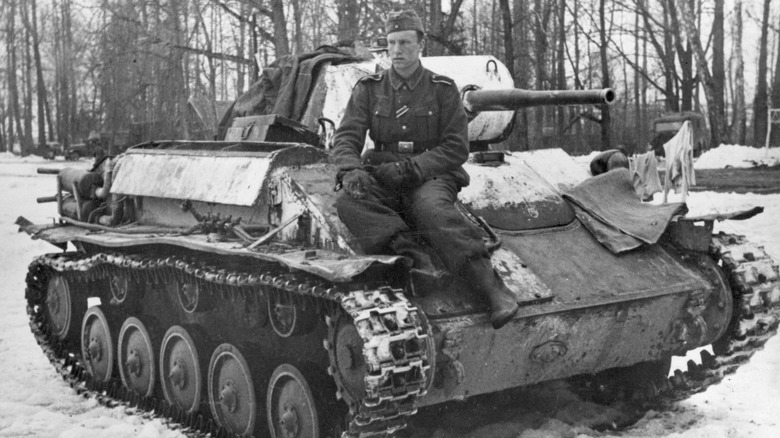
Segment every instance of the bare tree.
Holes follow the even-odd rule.
[[[602,73],[601,87],[607,88],[611,87],[608,56],[607,54],[608,42],[606,20],[606,15],[605,0],[599,0],[599,42],[600,40],[599,50]],[[609,105],[601,105],[601,121],[600,119],[602,139],[601,149],[604,150],[611,148],[611,117]]]
[[[702,82],[707,102],[708,112],[712,138],[711,144],[716,145],[721,144],[723,140],[728,138],[727,128],[725,122],[725,118],[723,107],[719,105],[716,95],[716,89],[723,89],[723,83],[717,83],[710,71],[699,37],[699,32],[695,25],[693,11],[690,3],[686,0],[678,0],[682,17],[682,21],[688,41],[693,49],[696,58],[698,74],[702,77]]]
[[[742,36],[743,32],[742,11],[742,0],[736,0],[734,8],[734,37],[732,53],[734,57],[735,69],[732,113],[731,134],[731,140],[737,144],[746,144],[746,123],[744,73],[744,65],[742,53]]]
[[[360,6],[358,0],[337,0],[338,31],[337,36],[339,40],[347,40],[354,41],[359,36],[360,14]]]
[[[712,26],[712,49],[713,47],[712,65],[713,97],[717,106],[720,110],[720,115],[725,122],[725,100],[724,96],[725,84],[724,36],[724,0],[715,0],[714,5],[714,18]],[[720,138],[724,141],[729,137],[727,135]],[[724,127],[728,126],[724,123]]]
[[[769,107],[774,109],[780,107],[780,55],[780,44],[778,44],[775,60],[776,63],[774,71],[774,76],[772,80],[771,95],[771,99],[769,103]],[[770,143],[774,145],[780,144],[780,130],[773,128],[770,130],[771,134]]]
[[[763,145],[766,136],[767,126],[768,97],[767,82],[767,54],[768,50],[767,46],[770,4],[772,0],[764,0],[760,42],[759,49],[758,76],[753,107],[753,112],[754,118],[753,122],[754,132],[753,141],[754,145],[759,146]]]
[[[37,125],[38,143],[43,145],[46,141],[46,132],[45,128],[46,120],[45,111],[47,99],[47,95],[41,63],[40,48],[40,40],[37,27],[37,4],[36,0],[30,1],[30,12],[29,16],[23,9],[22,17],[26,28],[32,38],[32,47],[34,58],[36,77],[37,115],[36,119]]]
[[[18,67],[16,53],[16,31],[15,27],[16,9],[16,2],[10,2],[6,17],[7,59],[7,63],[9,110],[9,149],[13,149],[14,135],[14,131],[19,136],[21,152],[24,155],[29,147],[27,140],[24,136],[21,124],[21,111],[19,103],[17,77],[16,72]]]

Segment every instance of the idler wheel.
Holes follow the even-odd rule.
[[[117,348],[119,369],[122,382],[125,387],[145,397],[149,397],[153,394],[157,373],[155,351],[150,335],[145,325],[137,317],[130,317],[123,323],[118,337]]]
[[[198,411],[200,405],[203,382],[197,345],[192,336],[182,326],[173,326],[166,332],[161,343],[160,352],[160,381],[164,396],[168,402],[183,409],[188,413],[193,413]]]
[[[88,309],[83,318],[81,334],[81,350],[84,363],[88,373],[98,381],[103,382],[107,382],[112,378],[114,363],[114,345],[108,320],[100,307],[95,306]]]
[[[83,303],[76,299],[77,294],[72,290],[70,285],[66,279],[61,275],[55,273],[50,279],[47,285],[47,292],[44,304],[44,310],[46,314],[52,334],[61,341],[66,341],[68,338],[77,339],[79,327],[78,324],[83,318],[84,313],[86,309],[86,299]]]
[[[287,302],[287,299],[274,295],[268,298],[268,314],[273,329],[275,333],[284,338],[306,334],[310,332],[314,324],[316,317],[310,312],[304,311],[300,306]]]
[[[320,436],[320,423],[317,405],[309,384],[301,372],[294,366],[287,364],[281,364],[273,373],[267,391],[266,403],[267,409],[267,418],[272,438],[316,438]]]
[[[253,434],[257,420],[257,404],[254,385],[248,363],[237,347],[226,343],[217,347],[212,356],[209,364],[208,383],[209,404],[211,408],[212,415],[220,425],[236,435],[248,436]]]

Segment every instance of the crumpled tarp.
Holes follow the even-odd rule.
[[[636,248],[644,243],[651,244],[656,243],[674,216],[685,214],[688,210],[685,203],[673,203],[658,205],[642,203],[635,191],[629,169],[616,169],[586,180],[563,195],[572,205],[578,218],[600,243],[616,254]]]
[[[302,117],[304,111],[319,68],[326,63],[336,64],[361,61],[361,59],[345,51],[329,46],[321,46],[316,51],[295,55],[287,55],[276,60],[263,70],[261,77],[250,86],[248,90],[239,97],[225,114],[219,124],[218,138],[224,138],[226,133],[234,118],[255,115],[263,115],[274,114],[297,121]]]

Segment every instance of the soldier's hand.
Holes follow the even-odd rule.
[[[376,168],[374,175],[378,182],[389,189],[396,190],[412,188],[417,185],[417,177],[414,171],[412,162],[409,160],[402,160],[402,161],[383,163]]]
[[[353,169],[345,174],[342,179],[343,186],[348,195],[355,199],[364,199],[367,195],[370,188],[373,183],[371,176],[364,169]]]

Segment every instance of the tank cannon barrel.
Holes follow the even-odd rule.
[[[463,98],[466,109],[470,112],[495,111],[512,111],[520,108],[547,105],[571,105],[594,104],[612,104],[616,98],[615,90],[608,88],[595,90],[534,90],[512,89],[488,90],[474,90],[466,91]]]

